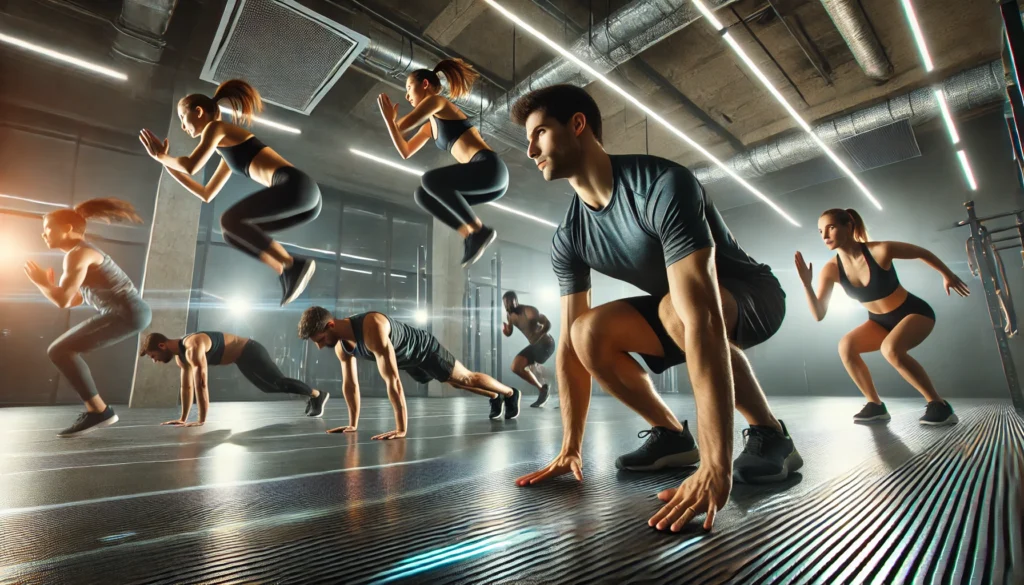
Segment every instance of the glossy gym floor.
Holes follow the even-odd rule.
[[[77,440],[59,440],[53,434],[78,407],[0,410],[0,583],[673,583],[1021,583],[1024,578],[1024,544],[1022,540],[1024,425],[1004,401],[957,401],[961,424],[937,429],[919,426],[920,400],[890,400],[891,423],[861,427],[849,421],[861,404],[856,398],[773,399],[774,411],[787,423],[807,463],[788,483],[764,487],[738,485],[711,535],[695,530],[673,535],[652,531],[644,522],[658,507],[655,493],[678,484],[687,472],[644,474],[616,472],[613,458],[637,445],[642,421],[611,398],[595,397],[588,426],[583,484],[565,478],[532,488],[516,488],[514,478],[546,463],[558,450],[561,426],[556,401],[515,421],[488,421],[482,399],[409,399],[411,432],[407,441],[369,442],[369,437],[392,426],[391,406],[383,399],[366,398],[359,435],[326,435],[322,430],[343,422],[337,403],[322,420],[301,417],[302,402],[216,403],[206,427],[186,429],[152,426],[167,417],[164,410],[122,409],[120,424]],[[668,405],[694,423],[692,399],[670,394]]]

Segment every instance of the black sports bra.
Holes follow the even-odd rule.
[[[259,152],[268,147],[254,135],[246,140],[233,146],[227,147],[218,147],[218,151],[229,168],[235,173],[250,177],[249,168],[252,162]]]
[[[869,280],[866,286],[860,287],[853,286],[846,274],[841,259],[837,256],[837,262],[839,274],[839,282],[848,296],[862,303],[876,301],[887,297],[897,290],[900,285],[895,266],[891,266],[889,270],[884,270],[875,260],[869,251],[867,244],[861,243],[862,250],[869,267]]]
[[[437,131],[437,135],[435,138],[435,145],[440,149],[449,152],[453,146],[464,133],[473,127],[469,119],[443,119],[435,117]]]

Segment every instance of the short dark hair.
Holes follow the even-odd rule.
[[[162,343],[167,343],[170,339],[163,334],[156,332],[154,332],[147,335],[144,340],[138,356],[145,355],[146,352],[151,351],[156,351],[160,350],[159,345]]]
[[[326,308],[318,306],[311,306],[304,311],[298,325],[298,335],[300,339],[307,340],[314,336],[326,331],[329,322],[335,319],[333,316]]]
[[[566,84],[559,84],[535,90],[518,99],[513,106],[510,113],[511,120],[519,126],[524,126],[528,117],[537,110],[541,111],[546,115],[553,117],[562,124],[567,124],[575,113],[582,113],[586,119],[587,124],[599,143],[603,143],[601,112],[595,100],[582,88]]]

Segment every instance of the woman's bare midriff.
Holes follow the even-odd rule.
[[[894,292],[885,298],[874,301],[863,303],[861,304],[870,312],[876,314],[883,314],[891,312],[900,307],[906,300],[909,292],[900,285]]]
[[[453,146],[451,152],[454,158],[461,164],[466,164],[479,152],[483,150],[491,150],[484,141],[477,128],[473,127],[466,131],[456,142]]]

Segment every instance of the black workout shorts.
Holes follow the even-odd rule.
[[[555,342],[553,338],[550,334],[546,334],[541,339],[525,348],[517,356],[525,357],[529,365],[546,363],[554,353],[555,349]]]
[[[428,383],[433,380],[443,383],[450,379],[455,366],[456,360],[453,355],[434,338],[430,341],[426,358],[417,365],[405,369],[411,377],[420,383]]]
[[[741,349],[753,347],[769,339],[779,330],[785,316],[785,294],[777,279],[770,273],[741,279],[719,278],[719,285],[730,292],[737,303],[738,317],[735,331],[730,332],[729,340]],[[674,366],[684,363],[686,359],[684,352],[676,345],[667,332],[658,315],[662,297],[643,296],[623,299],[641,314],[657,335],[664,351],[664,357],[639,354],[652,372],[659,374]]]
[[[869,320],[878,324],[886,330],[890,332],[907,316],[917,314],[935,321],[936,317],[934,311],[926,301],[912,294],[908,293],[906,300],[896,309],[888,313],[882,314],[869,313]]]

